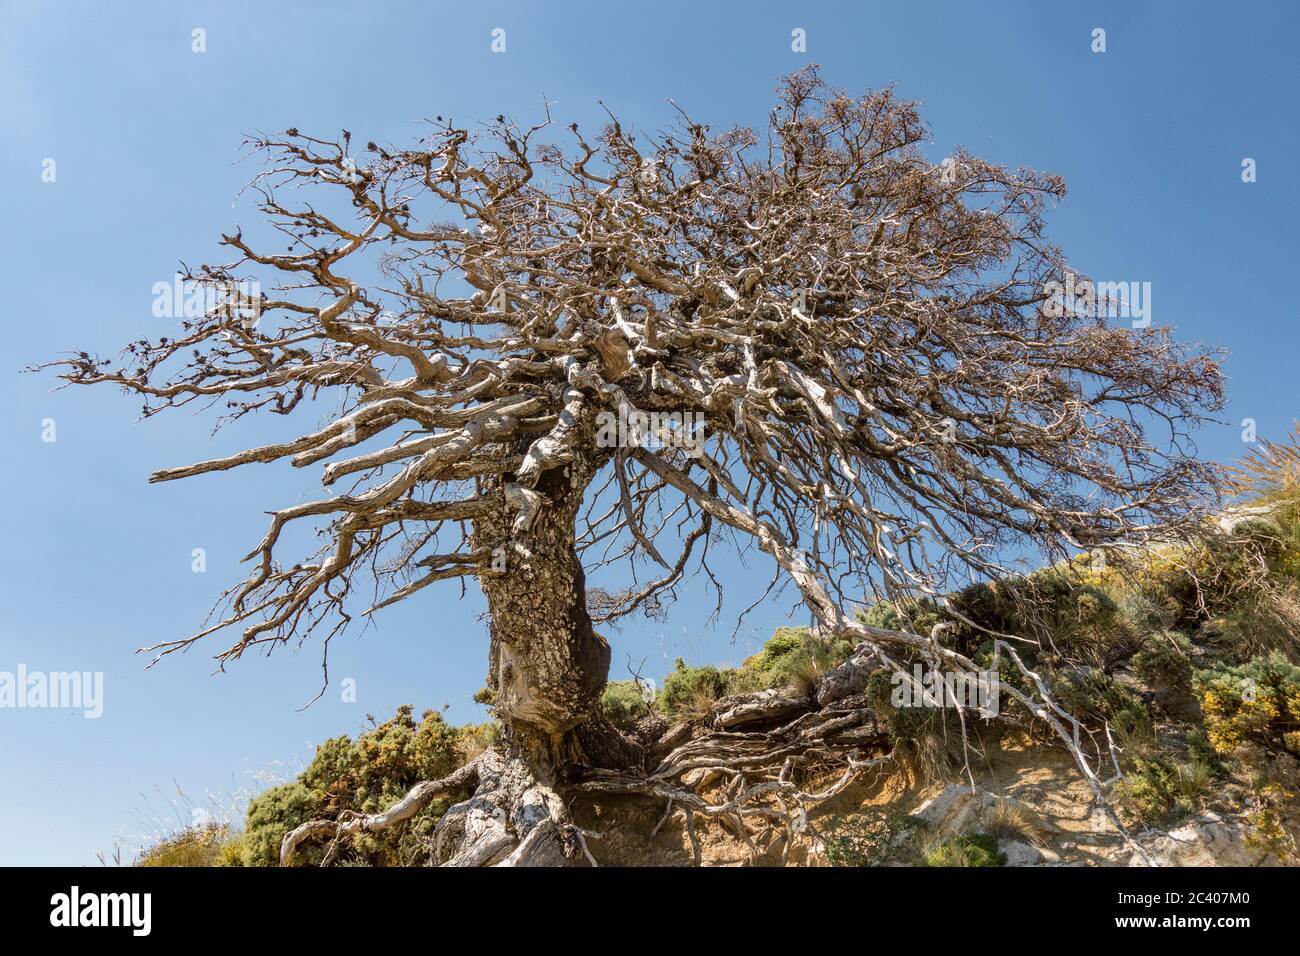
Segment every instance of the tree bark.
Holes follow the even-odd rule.
[[[513,744],[526,748],[537,762],[557,769],[568,763],[614,760],[624,765],[635,756],[625,741],[601,717],[600,701],[608,676],[611,654],[607,641],[595,632],[587,609],[585,575],[576,548],[575,521],[594,468],[590,462],[580,459],[544,472],[530,491],[541,498],[528,526],[516,527],[517,511],[505,505],[510,498],[502,488],[503,508],[475,521],[475,546],[493,554],[494,572],[481,578],[490,614],[489,686],[495,693],[495,710]]]
[[[481,578],[490,613],[490,652],[489,685],[496,694],[496,711],[503,723],[525,736],[562,737],[586,720],[596,709],[607,678],[610,659],[609,645],[594,631],[586,606],[584,572],[575,550],[575,518],[585,482],[574,465],[546,472],[534,490],[548,502],[539,506],[529,527],[519,532],[512,526],[516,514],[507,508],[475,522],[476,546],[484,547],[493,555],[494,573]]]
[[[495,692],[495,711],[503,729],[499,753],[486,755],[479,768],[479,784],[471,798],[451,808],[439,822],[434,843],[433,860],[444,865],[556,865],[583,859],[583,838],[554,789],[570,768],[632,769],[642,763],[641,749],[605,720],[600,705],[612,655],[608,644],[594,629],[587,609],[585,576],[576,548],[575,521],[595,465],[581,458],[543,472],[528,493],[539,495],[531,521],[521,528],[507,482],[497,489],[502,507],[475,520],[474,544],[492,555],[493,573],[481,577],[490,615],[489,688]]]

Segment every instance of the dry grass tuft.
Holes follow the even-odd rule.
[[[998,798],[994,804],[985,812],[983,821],[985,830],[999,839],[1016,840],[1038,848],[1046,846],[1053,830],[1034,810],[1020,802]]]

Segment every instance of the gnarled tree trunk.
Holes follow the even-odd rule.
[[[599,708],[612,657],[608,643],[594,629],[587,608],[584,570],[576,552],[575,525],[577,512],[594,469],[591,463],[580,457],[543,473],[532,490],[502,485],[500,509],[475,521],[474,545],[492,554],[495,573],[481,577],[490,615],[489,687],[495,692],[495,710],[503,728],[500,750],[482,758],[475,796],[449,810],[439,823],[434,849],[435,862],[453,865],[553,865],[581,858],[582,836],[572,825],[564,805],[553,789],[569,767],[628,769],[640,763],[640,748],[610,725]],[[523,523],[515,500],[522,492],[536,507]]]
[[[596,709],[607,678],[610,659],[609,645],[594,631],[586,606],[584,572],[575,551],[575,516],[586,480],[576,463],[545,474],[534,491],[547,502],[538,506],[526,528],[514,529],[515,512],[504,504],[501,510],[475,522],[475,547],[491,552],[494,572],[481,578],[491,617],[489,685],[496,695],[496,711],[504,725],[536,743],[553,743],[587,720]]]

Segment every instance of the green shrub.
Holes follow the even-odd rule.
[[[219,854],[212,865],[219,867],[241,867],[245,865],[244,856],[245,839],[243,833],[239,833],[226,840],[221,846]]]
[[[1245,743],[1257,744],[1267,752],[1289,752],[1300,756],[1300,669],[1276,651],[1268,655],[1255,657],[1241,665],[1231,666],[1221,663],[1196,672],[1193,682],[1202,704],[1208,738],[1218,753],[1231,754]]]
[[[609,681],[602,696],[602,711],[614,726],[624,731],[632,729],[638,721],[649,714],[651,709],[642,686],[635,680]]]
[[[742,667],[722,672],[726,683],[725,694],[731,695],[749,694],[769,689],[769,676],[768,672],[753,664],[750,658]]]
[[[893,630],[901,629],[902,621],[892,601],[882,600],[863,610],[857,612],[856,617],[859,622],[867,626]]]
[[[938,607],[932,599],[926,599],[899,601],[880,601],[863,611],[858,612],[857,619],[865,625],[891,630],[901,630],[928,636],[933,626],[941,622],[951,623],[956,620]],[[954,603],[960,605],[965,591],[949,596]]]
[[[277,866],[282,835],[302,823],[315,818],[335,819],[344,813],[375,813],[397,803],[418,781],[445,777],[464,762],[466,740],[479,741],[480,728],[470,728],[471,733],[448,725],[436,711],[425,711],[419,724],[414,721],[410,704],[401,706],[393,718],[360,735],[355,741],[344,735],[321,744],[311,764],[296,781],[264,792],[249,802],[242,852],[246,866]],[[437,819],[448,803],[444,800],[436,801],[395,830],[354,836],[340,861],[378,866],[405,865],[417,861]],[[319,862],[322,847],[309,847],[300,856],[300,862]]]
[[[822,836],[828,860],[833,867],[877,867],[906,856],[910,848],[911,838],[922,823],[912,816],[899,812],[876,811],[831,818]]]
[[[898,707],[893,702],[895,683],[893,673],[885,667],[873,672],[868,679],[865,689],[866,698],[878,716],[888,724],[891,736],[898,741],[914,740],[934,732],[942,726],[944,709],[922,705]]]
[[[798,650],[810,635],[809,630],[804,627],[779,627],[765,644],[759,656],[761,669],[768,670],[784,657]]]
[[[697,711],[705,703],[718,699],[727,692],[727,682],[725,675],[713,666],[689,667],[678,657],[674,670],[666,676],[659,697],[660,706],[666,713],[674,715]]]
[[[946,839],[926,855],[925,864],[929,867],[994,867],[1005,866],[1006,856],[998,850],[996,837],[988,834],[961,834]]]
[[[459,737],[458,746],[463,762],[467,763],[488,749],[496,745],[500,737],[501,725],[495,721],[491,721],[479,724],[462,725],[458,730]]]
[[[1189,758],[1206,766],[1215,776],[1219,776],[1223,773],[1225,768],[1220,755],[1209,740],[1207,735],[1201,729],[1195,729],[1187,732],[1184,739],[1188,747]]]
[[[1014,578],[990,582],[980,582],[945,596],[950,612],[930,598],[904,601],[881,601],[857,615],[862,624],[930,636],[936,624],[947,624],[941,635],[943,643],[970,655],[990,640],[990,631],[1039,641],[1049,653],[1097,663],[1134,643],[1134,633],[1108,590],[1114,575],[1064,563]],[[1018,649],[1032,663],[1036,656],[1033,648],[1023,647]]]
[[[271,788],[251,800],[246,816],[243,844],[243,863],[247,866],[278,866],[280,847],[284,834],[313,818],[320,812],[322,799],[297,781]],[[322,851],[317,847],[307,847],[300,855],[300,863],[319,863]]]
[[[1184,816],[1195,811],[1203,795],[1215,779],[1218,768],[1194,753],[1191,759],[1180,759],[1167,753],[1151,752],[1129,758],[1126,762],[1130,765],[1125,775],[1115,786],[1113,793],[1120,808],[1131,817],[1144,824],[1160,824],[1172,817]]]
[[[1151,728],[1151,717],[1144,702],[1130,689],[1099,669],[1091,668],[1071,668],[1051,675],[1052,692],[1062,707],[1080,719],[1090,718],[1097,722],[1108,722],[1114,731],[1124,736],[1147,735]]]
[[[804,691],[814,684],[825,671],[843,662],[852,654],[853,644],[843,640],[827,640],[814,635],[807,627],[783,627],[778,629],[759,653],[745,661],[742,667],[727,674],[727,693],[744,693],[766,689],[792,689]]]
[[[847,641],[831,641],[805,634],[797,647],[776,659],[766,670],[768,688],[790,688],[801,692],[809,689],[827,671],[845,661],[853,653],[853,645]]]
[[[1170,603],[1167,595],[1145,593],[1132,587],[1125,587],[1115,597],[1119,614],[1132,628],[1137,634],[1160,634],[1169,630],[1178,616],[1177,609]]]
[[[1146,685],[1153,688],[1190,687],[1192,668],[1190,660],[1190,642],[1185,636],[1174,632],[1165,632],[1145,640],[1140,650],[1132,657],[1132,665],[1135,672]]]
[[[893,742],[896,756],[923,780],[938,781],[948,776],[961,749],[962,734],[955,708],[926,706],[895,706],[893,700],[895,685],[892,671],[882,667],[869,676],[864,692],[876,715],[885,722]]]

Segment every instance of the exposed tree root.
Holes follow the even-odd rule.
[[[493,749],[480,756],[479,786],[471,798],[451,807],[440,819],[434,833],[431,863],[446,866],[546,866],[565,865],[583,849],[582,834],[577,832],[566,806],[549,781],[545,780],[525,757],[510,750]]]
[[[340,840],[353,833],[381,830],[403,822],[438,796],[474,788],[472,795],[445,811],[434,832],[430,863],[447,866],[526,866],[595,862],[585,841],[595,835],[576,826],[563,797],[579,794],[639,795],[664,801],[665,809],[655,833],[679,810],[698,865],[702,856],[696,817],[718,821],[759,856],[759,844],[782,846],[782,860],[817,809],[846,790],[863,773],[895,762],[891,736],[863,695],[869,674],[883,666],[911,678],[875,641],[864,642],[846,662],[826,673],[808,694],[771,691],[726,698],[716,704],[706,726],[674,725],[644,752],[641,764],[613,770],[571,765],[559,781],[516,744],[490,750],[446,779],[420,783],[385,813],[305,823],[284,837],[280,863],[288,865],[303,841],[331,838],[324,863],[333,862]],[[1126,830],[1105,795],[1107,785],[1093,769],[1086,729],[1054,700],[1042,678],[1028,668],[1010,645],[997,641],[997,653],[1007,655],[1033,692],[1003,682],[1000,689],[1032,716],[1045,722],[1068,750],[1096,798],[1128,846],[1150,864],[1150,858]],[[974,663],[933,641],[909,645],[933,666],[975,671]],[[959,707],[963,745],[966,741],[966,713]],[[923,639],[897,632],[884,632],[919,642]]]
[[[666,811],[653,831],[657,833],[675,810],[681,809],[697,866],[701,858],[701,845],[696,829],[695,815],[718,821],[749,847],[754,858],[761,854],[756,838],[784,836],[784,853],[805,828],[809,813],[845,790],[861,773],[893,762],[889,735],[860,696],[819,709],[813,698],[766,692],[720,703],[714,719],[716,728],[675,747],[647,774],[592,770],[570,788],[579,793],[634,794],[664,799]],[[776,719],[780,724],[769,730],[732,730],[738,724],[771,724]],[[816,791],[806,790],[804,780],[830,781]],[[700,792],[707,789],[719,795],[710,801]]]
[[[280,855],[280,866],[290,866],[301,844],[329,837],[332,841],[325,862],[332,862],[341,838],[356,833],[372,832],[389,828],[408,819],[439,796],[467,788],[479,780],[481,767],[490,751],[481,755],[447,777],[436,781],[424,781],[417,784],[397,803],[382,813],[366,815],[358,814],[346,814],[338,820],[319,819],[306,822],[286,834],[282,840]]]
[[[403,823],[438,797],[474,789],[469,797],[451,806],[439,819],[432,839],[430,863],[445,866],[561,866],[581,856],[595,865],[585,841],[590,835],[575,826],[565,804],[552,785],[525,755],[510,746],[490,749],[445,779],[417,783],[402,800],[381,814],[346,814],[338,820],[312,820],[292,830],[282,839],[280,865],[291,865],[303,844],[328,838],[330,842],[322,864],[327,866],[336,859],[343,839],[354,834],[379,831]]]

